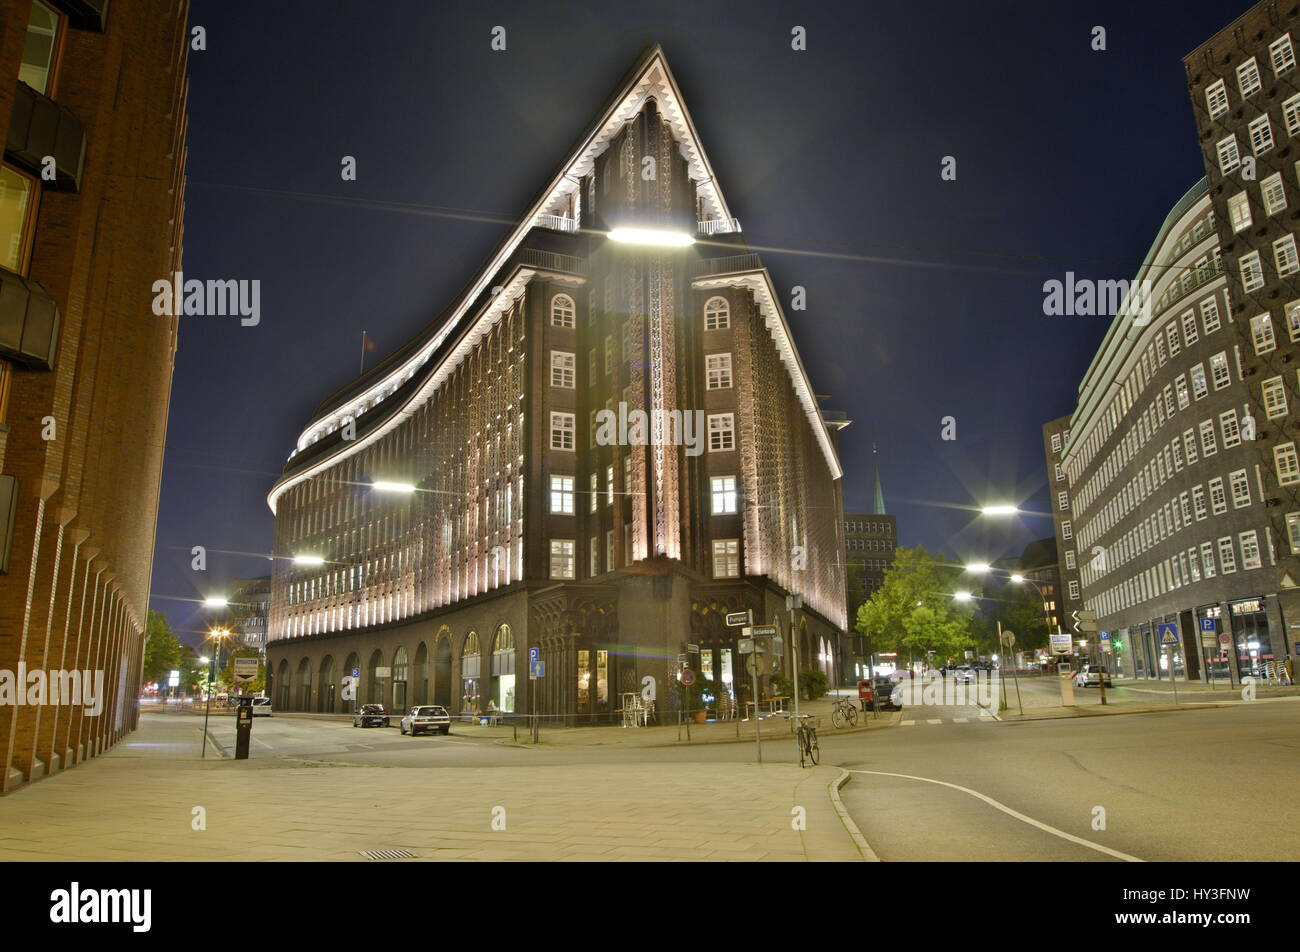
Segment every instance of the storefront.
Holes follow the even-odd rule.
[[[1267,614],[1266,598],[1258,597],[1229,603],[1232,634],[1236,651],[1238,670],[1241,676],[1262,677],[1264,663],[1276,660]]]
[[[1223,622],[1221,605],[1215,604],[1196,608],[1194,614],[1197,630],[1205,679],[1210,684],[1230,684],[1234,683],[1233,670],[1227,646],[1220,641],[1220,633],[1224,632],[1226,627]],[[1213,624],[1208,628],[1204,625],[1208,619]]]

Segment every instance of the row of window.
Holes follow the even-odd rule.
[[[1295,67],[1296,60],[1289,32],[1280,36],[1269,45],[1270,62],[1275,76],[1281,76]],[[1243,102],[1263,88],[1257,59],[1253,56],[1235,68],[1238,88]],[[1221,79],[1207,87],[1205,94],[1208,110],[1212,119],[1216,119],[1227,112],[1230,107],[1225,80]]]
[[[551,539],[549,573],[551,579],[568,580],[576,579],[576,539]],[[713,577],[718,578],[736,578],[740,576],[739,539],[719,539],[712,542]],[[592,536],[589,540],[589,577],[600,575],[600,547],[598,537]],[[614,555],[614,529],[605,532],[605,572],[615,570]],[[625,559],[628,564],[632,561],[631,549],[632,543],[631,526],[624,526],[625,549]]]
[[[1232,536],[1221,537],[1214,541],[1202,542],[1161,561],[1100,594],[1089,602],[1103,615],[1119,612],[1182,587],[1215,577],[1216,573],[1226,575],[1235,573],[1239,568],[1235,545],[1240,545],[1240,568],[1246,570],[1262,568],[1262,558],[1257,529],[1239,533],[1235,541]]]
[[[894,530],[892,524],[886,521],[871,521],[851,520],[844,523],[844,529],[846,533],[859,533],[892,535]]]
[[[574,328],[576,324],[576,306],[573,298],[567,294],[562,293],[552,296],[550,308],[550,322],[552,326],[564,328]],[[705,330],[722,330],[730,327],[730,313],[729,304],[725,298],[716,295],[706,301],[704,307]]]
[[[734,414],[730,413],[706,415],[709,451],[714,452],[733,451],[736,447]],[[552,450],[575,451],[574,434],[577,419],[574,413],[553,410],[550,414],[549,445]],[[596,410],[590,414],[590,447],[595,449],[598,427],[596,421]]]
[[[846,549],[849,551],[891,551],[895,548],[890,540],[884,539],[867,539],[850,537],[846,539]]]
[[[1215,333],[1223,326],[1218,297],[1214,295],[1204,299],[1158,329],[1127,379],[1102,415],[1099,425],[1084,443],[1080,453],[1066,464],[1066,472],[1072,484],[1077,483],[1082,473],[1086,471],[1109,437],[1126,417],[1159,369],[1182,350]],[[1109,480],[1103,476],[1104,463],[1078,493],[1083,499],[1082,509],[1100,494]],[[1211,369],[1216,389],[1224,388],[1231,382],[1225,350],[1211,358]],[[1191,370],[1197,399],[1209,391],[1204,387],[1205,373],[1203,365],[1199,364]],[[1232,315],[1225,296],[1223,307],[1230,321]],[[1121,451],[1117,446],[1112,452],[1112,458]],[[1116,469],[1112,460],[1109,469]]]

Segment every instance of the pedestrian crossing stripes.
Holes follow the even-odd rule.
[[[974,719],[967,717],[952,717],[947,719],[948,723],[958,724],[979,723],[992,723],[996,718],[982,715]],[[906,727],[915,726],[919,723],[923,723],[929,725],[940,725],[945,723],[945,719],[941,718],[933,718],[920,721],[916,719],[907,719],[899,721],[899,726]]]

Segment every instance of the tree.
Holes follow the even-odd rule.
[[[956,590],[966,590],[978,597],[980,589],[963,576],[963,565],[933,557],[922,547],[897,548],[892,566],[885,572],[882,586],[858,610],[855,629],[871,639],[874,651],[897,650],[912,656],[926,657],[931,651],[939,661],[957,655],[971,645],[970,628],[975,602],[957,602],[954,597]]]
[[[171,671],[179,669],[182,657],[181,644],[172,632],[164,614],[150,609],[147,618],[146,630],[147,638],[144,655],[143,677],[146,682],[155,682],[166,683]]]

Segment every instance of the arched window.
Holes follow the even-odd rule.
[[[481,666],[479,640],[476,632],[471,631],[466,638],[462,654],[462,711],[477,712],[479,705],[479,682]]]
[[[727,329],[730,325],[729,316],[729,305],[726,299],[720,296],[715,296],[707,300],[704,308],[705,320],[705,330]]]
[[[503,624],[498,627],[493,639],[492,664],[492,699],[497,709],[504,712],[513,712],[515,705],[515,640],[508,624]]]
[[[551,301],[551,322],[553,326],[573,328],[575,326],[576,308],[573,298],[566,294],[556,294]]]

